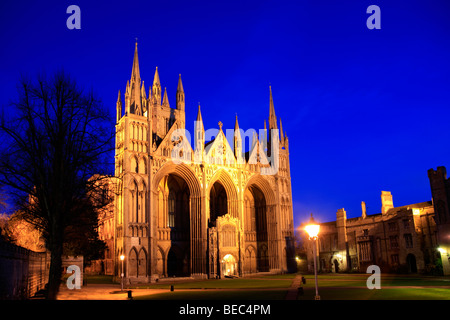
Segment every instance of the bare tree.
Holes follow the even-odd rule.
[[[109,170],[112,157],[109,153],[113,150],[114,124],[111,116],[92,92],[84,92],[65,72],[61,71],[50,77],[38,76],[36,80],[22,79],[19,84],[17,100],[10,105],[7,113],[3,113],[0,124],[0,136],[3,145],[0,155],[0,184],[5,185],[15,198],[17,209],[21,211],[24,218],[43,232],[47,248],[51,253],[51,259],[48,286],[48,299],[55,299],[61,283],[62,262],[61,257],[67,230],[71,228],[79,215],[85,210],[97,205],[95,201],[89,201],[91,195],[99,193],[98,189],[103,183],[98,183],[98,179],[103,179]]]

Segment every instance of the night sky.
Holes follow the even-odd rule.
[[[170,103],[174,108],[178,74],[181,74],[186,95],[187,129],[192,130],[199,101],[201,105],[205,129],[218,127],[218,121],[223,121],[224,129],[233,128],[236,112],[242,129],[261,129],[269,114],[269,85],[272,86],[276,114],[282,121],[289,138],[291,171],[295,226],[307,221],[311,212],[321,222],[334,220],[337,209],[345,207],[348,217],[361,216],[361,200],[366,202],[368,215],[381,212],[381,190],[392,191],[395,207],[432,199],[426,170],[440,166],[450,167],[449,91],[450,84],[450,2],[444,0],[400,1],[253,1],[109,1],[17,1],[0,2],[0,106],[5,109],[10,100],[15,98],[16,85],[22,75],[34,77],[40,72],[51,73],[62,68],[73,76],[79,84],[88,89],[93,88],[114,116],[118,89],[124,92],[126,83],[130,78],[135,41],[138,37],[140,70],[146,89],[152,84],[155,69],[158,65],[162,88],[167,87]],[[366,27],[367,7],[374,4],[381,8],[381,30],[370,30]],[[81,30],[68,30],[66,8],[74,3],[81,8]]]

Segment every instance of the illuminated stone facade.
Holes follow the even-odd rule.
[[[450,198],[445,193],[440,195],[433,191],[433,200],[394,208],[391,192],[382,191],[381,197],[382,203],[381,213],[367,215],[365,202],[361,202],[362,210],[362,217],[348,218],[345,209],[339,209],[336,214],[337,221],[320,223],[321,228],[317,243],[318,269],[323,272],[342,272],[355,271],[366,272],[368,265],[378,265],[383,272],[420,273],[433,273],[436,269],[436,260],[441,256],[444,274],[449,274],[448,265],[448,242],[442,239],[449,235],[448,224],[441,222],[449,217],[448,212],[442,208],[441,221],[436,224],[436,204],[448,209],[448,203],[443,201]],[[429,172],[432,189],[441,190],[435,180],[443,182],[448,181],[440,168],[436,173],[432,168]],[[306,251],[309,270],[313,270],[313,242],[308,240],[305,234]]]
[[[229,276],[243,276],[249,273],[262,272],[286,272],[295,267],[293,241],[293,219],[288,137],[277,122],[271,89],[269,107],[269,127],[265,131],[267,139],[262,135],[252,134],[252,144],[247,151],[243,145],[244,133],[239,127],[237,115],[234,121],[233,146],[229,146],[221,121],[212,141],[207,141],[199,105],[194,132],[188,134],[185,130],[185,94],[180,75],[178,80],[175,108],[170,107],[167,91],[162,89],[157,67],[152,86],[147,91],[140,77],[137,44],[136,45],[131,76],[126,86],[124,100],[119,90],[117,106],[115,176],[117,180],[115,204],[115,254],[116,276],[121,274],[120,255],[124,255],[124,273],[128,281],[146,282],[173,276],[180,277],[211,278]],[[194,139],[191,147],[190,136]]]

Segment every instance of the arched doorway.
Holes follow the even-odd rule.
[[[129,254],[128,267],[128,276],[131,277],[137,277],[138,273],[138,256],[137,252],[135,248],[132,248]]]
[[[189,271],[189,263],[187,257],[187,252],[186,252],[180,248],[175,246],[170,249],[168,254],[167,261],[167,273],[168,277],[184,277],[189,276],[190,272]]]
[[[146,277],[147,275],[147,254],[144,248],[141,248],[138,258],[138,267],[137,265],[138,271],[138,276],[141,277]]]
[[[267,208],[265,196],[261,190],[255,185],[251,185],[245,190],[244,197],[244,229],[247,236],[248,242],[252,244],[256,249],[256,260],[257,270],[260,272],[269,271],[268,235],[267,218]]]
[[[237,265],[236,260],[233,255],[229,254],[228,254],[224,256],[221,262],[222,272],[223,276],[227,277],[228,276],[232,276],[236,275],[237,271]]]
[[[167,265],[167,275],[170,277],[176,276],[179,274],[177,256],[173,250],[174,249],[170,249],[168,254]]]
[[[334,267],[333,269],[335,273],[338,273],[339,271],[339,263],[335,258],[333,262],[333,267]]]
[[[215,220],[216,222],[217,217],[224,215],[228,212],[228,199],[226,191],[222,184],[217,180],[212,186],[210,190],[210,221],[209,221],[211,225],[215,225]]]
[[[408,254],[406,259],[408,267],[409,274],[410,273],[417,273],[417,268],[416,259],[414,255],[412,254]]]
[[[168,277],[177,276],[187,276],[190,272],[190,265],[188,261],[190,257],[191,225],[190,202],[190,190],[188,185],[184,179],[176,174],[170,173],[161,179],[158,188],[158,231],[159,239],[162,244],[171,246],[167,258],[167,267],[164,269],[164,261],[162,252],[156,255],[159,260],[159,265],[157,264],[157,272],[164,274],[165,270]]]
[[[169,160],[157,171],[152,181],[152,187],[156,192],[152,193],[152,210],[156,211],[158,216],[155,228],[157,246],[164,248],[165,271],[168,275],[167,264],[171,265],[174,262],[181,265],[183,270],[183,274],[206,274],[205,266],[206,252],[204,245],[203,231],[205,226],[203,224],[201,206],[201,192],[200,183],[192,168],[183,163],[175,163]],[[183,252],[183,256],[175,252],[176,259],[172,259],[169,264],[168,250],[175,245]],[[173,227],[168,227],[169,219],[169,195],[171,195],[170,214],[173,214],[171,221]],[[157,163],[155,159],[151,161]]]

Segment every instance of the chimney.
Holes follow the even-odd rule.
[[[387,191],[382,191],[381,195],[382,207],[382,214],[385,214],[389,209],[394,208],[393,203],[392,195],[391,192]]]
[[[362,218],[365,219],[367,215],[366,212],[366,205],[364,201],[361,202],[362,214]]]

